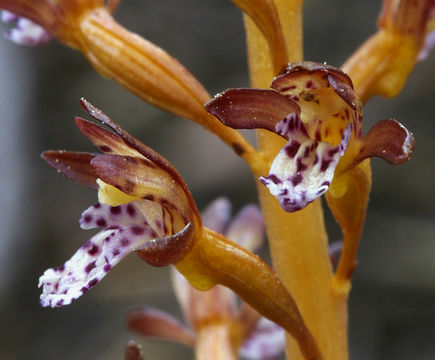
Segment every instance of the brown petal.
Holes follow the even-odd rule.
[[[373,126],[364,137],[360,152],[355,160],[354,165],[369,157],[379,157],[394,165],[402,164],[408,160],[414,151],[415,145],[413,134],[408,131],[404,126],[395,120],[391,119],[380,121]]]
[[[189,346],[193,346],[195,340],[195,336],[191,329],[182,324],[181,322],[169,314],[156,309],[145,307],[129,310],[126,315],[126,322],[128,327],[132,330],[146,337],[153,337],[178,342]]]
[[[124,142],[120,136],[109,131],[89,121],[76,117],[75,119],[75,123],[80,132],[85,136],[96,146],[104,153],[113,154],[132,156],[139,157],[143,157],[140,153],[133,149]]]
[[[193,215],[188,199],[180,186],[174,180],[170,175],[147,160],[135,157],[112,155],[97,155],[91,162],[91,164],[100,179],[129,195],[160,203],[163,207],[170,211],[176,210],[184,219],[184,223],[188,222],[192,219]]]
[[[274,89],[278,91],[285,91],[288,85],[287,83],[289,79],[296,78],[302,74],[306,75],[315,76],[321,78],[325,81],[328,75],[334,75],[341,81],[348,84],[349,86],[353,87],[352,82],[348,75],[339,69],[325,63],[321,63],[306,61],[302,61],[298,62],[288,64],[286,71],[283,74],[279,75],[272,81],[271,86]]]
[[[90,164],[91,161],[97,154],[63,151],[47,151],[41,154],[41,157],[50,165],[65,176],[84,185],[94,189],[98,188],[96,181],[97,176],[95,171]]]
[[[240,89],[229,89],[215,96],[212,100],[205,104],[205,108],[222,122],[226,125],[235,129],[250,129],[263,128],[275,132],[275,125],[286,116],[290,113],[300,113],[299,107],[295,102],[273,90],[238,88]]]
[[[348,76],[339,69],[326,64],[303,61],[289,64],[285,72],[274,79],[271,84],[272,88],[297,102],[301,109],[301,117],[308,130],[310,137],[318,141],[327,142],[333,145],[340,143],[341,137],[348,125],[352,123],[355,136],[361,136],[362,109],[359,100],[354,91],[352,82]]]
[[[183,229],[174,235],[167,237],[153,240],[145,242],[144,245],[136,250],[138,255],[149,264],[156,267],[167,266],[176,263],[182,259],[191,247],[193,242],[191,241],[194,233],[194,226],[189,222]]]
[[[127,145],[141,154],[164,171],[173,180],[181,187],[187,198],[191,208],[197,219],[199,224],[201,224],[201,219],[195,202],[186,183],[176,169],[161,155],[132,136],[115,122],[100,110],[95,107],[82,97],[80,101],[83,108],[95,119],[110,127],[116,134],[118,134]]]
[[[142,355],[140,346],[136,344],[136,342],[132,340],[129,340],[126,346],[125,353],[125,360],[144,360],[144,358]]]

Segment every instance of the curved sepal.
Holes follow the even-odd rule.
[[[97,154],[66,151],[46,151],[41,154],[41,158],[63,175],[72,180],[94,189],[98,189],[96,172],[95,172],[90,163]]]

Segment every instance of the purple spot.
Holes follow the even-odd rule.
[[[336,147],[332,149],[331,148],[328,152],[328,155],[331,157],[335,155],[339,150],[339,149],[340,148]]]
[[[136,213],[136,211],[134,207],[132,206],[134,205],[128,204],[127,207],[127,213],[132,217],[134,217]]]
[[[130,240],[126,238],[122,238],[120,241],[121,246],[124,247],[128,246],[130,242]]]
[[[90,223],[92,220],[92,216],[90,214],[86,214],[83,219],[85,223]]]
[[[330,184],[330,182],[329,181],[325,181],[320,185],[323,186],[329,186]]]
[[[105,227],[107,224],[106,220],[103,218],[99,218],[96,222],[97,226],[101,227]]]
[[[282,189],[279,195],[279,196],[283,196],[288,194],[288,189],[284,188],[286,189]]]
[[[80,289],[83,294],[87,292],[89,289],[89,288],[85,286]]]
[[[295,156],[299,149],[301,145],[299,142],[293,140],[289,144],[284,147],[284,149],[287,155],[292,158]],[[292,124],[293,124],[293,122],[289,123]]]
[[[60,300],[56,302],[56,306],[58,306],[58,307],[63,305],[64,301],[64,299],[60,299]]]
[[[296,171],[297,173],[305,171],[307,169],[307,165],[306,165],[303,163],[301,158],[299,156],[296,160]]]
[[[267,179],[271,180],[273,183],[277,185],[282,183],[282,182],[276,175],[272,174],[268,176]]]
[[[105,238],[104,241],[105,242],[110,242],[110,237],[109,236]]]
[[[96,260],[95,260],[91,262],[85,267],[85,272],[87,273],[91,273],[89,272],[96,267],[95,262],[96,264]]]
[[[99,203],[95,204],[93,207],[96,209],[97,209],[101,208],[101,204]]]
[[[306,88],[312,88],[313,87],[313,83],[310,79],[306,84]]]
[[[65,265],[63,265],[65,264],[61,265],[57,267],[56,267],[53,269],[57,272],[63,272],[65,269]]]
[[[163,227],[162,222],[158,219],[156,219],[155,224],[156,222],[156,226],[160,229],[164,228]]]
[[[304,153],[303,156],[305,158],[307,158],[310,153],[311,148],[309,147],[305,147]]]
[[[90,250],[88,250],[88,254],[92,256],[93,256],[99,252],[99,247],[97,245],[93,244],[92,245],[92,246]]]
[[[114,249],[112,253],[114,257],[115,256],[118,256],[120,254],[120,250],[118,249]]]
[[[293,176],[290,179],[291,183],[292,181],[293,186],[295,186],[301,183],[303,179],[303,178],[302,174],[297,174]]]
[[[325,172],[329,166],[332,161],[331,159],[323,159],[321,165],[320,170],[323,172]]]
[[[93,278],[95,279],[90,280],[87,285],[89,289],[96,285],[98,283],[98,279],[97,278]]]
[[[106,272],[106,273],[110,271],[112,267],[110,264],[105,264],[103,268],[104,272]]]
[[[106,228],[108,230],[115,230],[119,229],[119,226],[115,225],[112,225]],[[111,236],[114,234],[112,233],[110,236]]]
[[[119,206],[112,206],[110,209],[110,213],[113,215],[117,215],[121,213],[122,208]]]
[[[145,231],[142,227],[136,226],[134,226],[131,228],[131,232],[135,235],[142,235]]]

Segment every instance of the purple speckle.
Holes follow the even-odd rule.
[[[92,220],[92,216],[90,214],[86,214],[83,219],[84,222],[86,223],[90,223]]]
[[[64,299],[61,299],[56,302],[56,306],[59,307],[63,305],[64,301]]]
[[[63,265],[65,264],[61,265],[53,269],[57,272],[63,272],[65,269],[65,265]]]
[[[115,256],[118,256],[120,254],[120,250],[118,249],[114,249],[112,253],[114,257]]]
[[[124,247],[128,246],[130,244],[130,240],[126,238],[122,238],[120,241],[121,246]]]
[[[99,203],[98,203],[94,205],[95,210],[96,209],[100,209],[101,208],[101,204]]]
[[[139,226],[134,226],[131,228],[131,232],[135,235],[141,235],[145,232],[144,228],[143,228]]]
[[[98,283],[98,279],[97,278],[93,278],[95,279],[90,280],[87,285],[89,289],[96,285]]]
[[[337,147],[335,147],[333,148],[328,151],[328,155],[331,157],[333,157],[339,150],[339,148]]]
[[[284,147],[286,148],[284,148],[287,155],[288,156],[291,158],[293,158],[296,154],[298,151],[301,145],[299,142],[292,140],[289,144]],[[290,124],[293,124],[293,122],[290,122]]]
[[[291,183],[292,181],[293,186],[295,186],[301,183],[303,179],[303,175],[298,173],[298,174],[295,175],[290,178]]]
[[[122,208],[119,206],[114,206],[110,207],[110,213],[113,215],[117,215],[121,213]]]
[[[104,272],[106,272],[106,273],[110,271],[112,267],[110,264],[105,264],[103,268]]]
[[[320,170],[323,172],[325,172],[329,166],[332,161],[331,159],[323,159],[321,165]]]
[[[325,181],[320,185],[323,186],[329,186],[330,184],[330,182],[329,181]]]
[[[136,213],[136,211],[134,207],[130,204],[128,204],[127,209],[127,213],[132,217],[134,217]]]
[[[89,272],[96,267],[96,262],[95,260],[91,262],[85,267],[85,272],[87,273],[91,273]]]
[[[273,183],[277,185],[282,183],[282,182],[276,175],[272,174],[270,174],[267,179],[272,181]]]
[[[105,227],[107,224],[106,220],[103,218],[99,218],[96,222],[97,226],[101,227]]]
[[[79,290],[83,293],[83,294],[87,292],[89,289],[88,287],[84,286]]]
[[[94,244],[92,244],[92,246],[90,250],[88,250],[88,254],[92,256],[96,255],[99,251],[100,250],[98,246]]]
[[[313,87],[313,83],[310,79],[306,84],[306,88],[312,88]]]
[[[306,170],[308,166],[303,163],[301,158],[299,156],[296,160],[296,172],[298,173]]]

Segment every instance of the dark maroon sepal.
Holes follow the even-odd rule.
[[[263,128],[275,132],[275,125],[289,114],[294,113],[300,114],[300,108],[294,101],[272,90],[241,88],[236,89],[229,89],[215,96],[212,100],[205,104],[206,110],[217,118],[225,125],[235,129],[252,129]]]
[[[145,242],[140,248],[136,250],[137,254],[150,265],[160,267],[176,263],[182,259],[190,248],[192,244],[191,240],[194,232],[194,227],[192,223],[188,223],[183,229],[174,235],[167,237],[153,240]]]
[[[363,139],[362,147],[359,154],[355,160],[356,164],[367,158],[372,157],[379,157],[394,165],[402,164],[408,160],[414,151],[415,145],[413,134],[408,131],[404,126],[395,120],[391,119],[380,121],[373,126],[368,132]]]
[[[98,177],[95,171],[90,164],[91,161],[97,154],[66,151],[47,151],[41,154],[41,158],[45,160],[50,165],[65,176],[69,178],[93,189],[99,189],[96,180]]]

